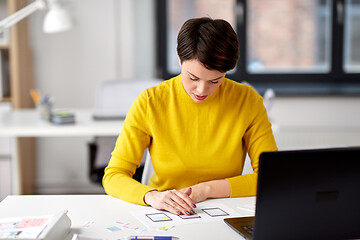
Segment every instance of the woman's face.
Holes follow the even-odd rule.
[[[218,88],[221,84],[224,79],[226,73],[222,73],[216,70],[210,70],[205,67],[202,63],[195,59],[191,60],[184,61],[181,65],[181,77],[184,88],[188,95],[196,102],[202,102],[214,93],[215,93]]]

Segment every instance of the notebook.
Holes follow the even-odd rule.
[[[224,220],[228,225],[247,239],[261,240],[266,239],[349,239],[360,238],[360,148],[339,148],[270,152],[261,153],[259,160],[259,166],[257,192],[255,217],[237,218],[228,218]],[[253,230],[253,235],[246,232]]]

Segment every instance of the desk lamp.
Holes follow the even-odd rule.
[[[67,10],[60,4],[59,0],[47,0],[47,2],[44,0],[37,0],[11,15],[6,18],[0,22],[0,35],[4,30],[4,29],[12,27],[15,24],[38,10],[43,10],[48,8],[49,10],[44,19],[43,28],[44,33],[53,33],[65,31],[71,29],[74,25],[71,17]]]

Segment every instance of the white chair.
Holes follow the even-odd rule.
[[[150,155],[148,149],[146,151],[146,157],[144,165],[143,173],[141,181],[141,183],[147,185],[149,181],[151,176],[153,175],[154,171]]]
[[[108,80],[101,82],[97,88],[96,92],[96,96],[94,118],[99,120],[124,119],[133,102],[140,93],[146,89],[156,85],[163,81],[159,79],[127,79],[121,80]]]

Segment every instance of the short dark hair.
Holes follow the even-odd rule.
[[[239,47],[237,35],[231,26],[227,21],[220,19],[213,19],[206,17],[196,18],[187,20],[180,29],[177,39],[177,52],[181,63],[187,60],[198,59],[207,69],[216,70],[222,72],[227,72],[235,67],[239,57]]]

